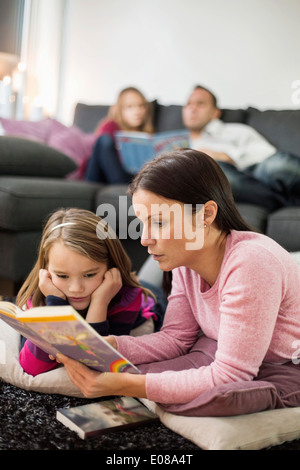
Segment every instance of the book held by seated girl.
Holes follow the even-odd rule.
[[[169,131],[152,134],[141,132],[121,131],[115,132],[116,143],[122,164],[126,171],[131,174],[137,174],[146,162],[152,159],[159,154],[181,148],[189,147],[189,132],[185,130],[178,130],[174,131]]]

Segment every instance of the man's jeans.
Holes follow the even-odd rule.
[[[279,151],[262,162],[252,166],[243,171],[239,171],[235,166],[225,162],[218,162],[226,175],[231,185],[234,197],[237,202],[253,204],[262,206],[271,211],[273,211],[281,207],[300,205],[300,157]]]

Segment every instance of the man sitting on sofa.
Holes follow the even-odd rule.
[[[216,97],[207,89],[198,85],[194,89],[189,98],[187,103],[183,108],[183,123],[190,133],[191,147],[204,152],[208,154],[218,162],[227,176],[231,184],[234,196],[237,202],[249,203],[263,206],[271,211],[283,206],[300,205],[300,157],[279,151],[254,129],[246,124],[236,123],[225,123],[220,120],[221,112],[218,107]]]

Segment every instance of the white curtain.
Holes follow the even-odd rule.
[[[30,119],[36,116],[37,111],[43,112],[43,117],[55,117],[57,112],[60,83],[61,48],[63,33],[63,27],[65,18],[66,0],[26,0],[24,19],[24,30],[21,59],[26,65],[26,88],[24,100],[24,117]]]

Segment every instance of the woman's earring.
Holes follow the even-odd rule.
[[[204,228],[208,227],[206,226],[208,225],[204,224]]]

